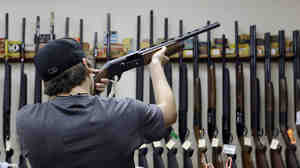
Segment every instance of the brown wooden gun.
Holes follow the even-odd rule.
[[[168,49],[165,53],[166,56],[170,56],[178,52],[183,49],[184,46],[183,41],[199,34],[206,32],[215,28],[219,27],[220,25],[217,21],[216,23],[208,25],[203,27],[184,34],[181,36],[174,38],[172,38],[155,46],[139,50],[124,56],[111,60],[104,64],[100,70],[100,72],[96,74],[95,78],[95,82],[100,82],[101,79],[104,78],[114,79],[115,76],[117,76],[119,80],[122,74],[122,73],[131,69],[149,64],[151,61],[153,54],[165,46]]]

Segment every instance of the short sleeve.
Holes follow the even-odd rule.
[[[165,126],[162,112],[160,108],[157,105],[153,104],[146,104],[142,102],[138,101],[135,102],[136,109],[136,113],[138,113],[140,117],[140,127],[139,127],[141,135],[145,140],[150,142],[153,141],[159,140],[165,136],[167,132],[167,128]]]

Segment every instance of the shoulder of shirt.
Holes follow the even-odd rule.
[[[127,97],[123,98],[111,97],[102,96],[96,95],[95,97],[98,99],[100,103],[113,103],[120,104],[124,103],[125,104],[129,104],[137,101],[136,99]]]

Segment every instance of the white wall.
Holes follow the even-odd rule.
[[[70,33],[73,37],[79,35],[79,19],[83,18],[85,23],[84,30],[84,41],[92,42],[94,32],[98,31],[100,35],[99,38],[103,40],[103,32],[105,31],[106,13],[111,11],[112,19],[112,29],[119,31],[120,38],[129,37],[135,37],[136,33],[136,15],[142,15],[142,38],[148,38],[149,30],[149,13],[150,9],[154,9],[155,21],[155,38],[163,37],[163,17],[169,17],[170,36],[174,36],[178,34],[178,20],[183,18],[184,24],[184,32],[205,24],[207,20],[222,22],[222,27],[212,33],[214,37],[219,36],[224,32],[233,39],[233,26],[234,20],[240,20],[240,33],[249,33],[249,24],[257,24],[258,35],[261,36],[264,32],[269,31],[273,33],[277,33],[279,29],[285,29],[289,38],[292,30],[298,29],[300,25],[298,18],[300,7],[300,2],[296,0],[287,0],[283,1],[275,0],[253,0],[249,1],[241,0],[204,0],[200,1],[192,0],[186,0],[182,1],[170,0],[161,1],[157,0],[147,1],[138,0],[124,1],[111,0],[109,1],[75,0],[54,0],[50,1],[34,0],[19,1],[15,0],[3,1],[0,7],[1,14],[0,21],[0,34],[4,36],[4,12],[10,12],[10,29],[9,38],[13,40],[17,40],[21,39],[21,17],[27,17],[27,43],[32,43],[35,25],[35,19],[37,15],[41,16],[41,30],[43,34],[49,31],[49,17],[50,11],[54,11],[56,15],[55,24],[55,30],[58,37],[64,35],[64,22],[66,16],[71,16]],[[124,74],[120,82],[118,96],[123,97],[135,97],[135,72],[134,70]],[[221,66],[217,64],[217,109],[219,130],[221,128],[222,98],[222,77]],[[290,124],[294,127],[293,120],[294,116],[292,70],[290,63],[287,67],[287,73],[289,92],[289,118]],[[207,100],[207,79],[206,64],[200,64],[200,77],[202,82],[203,114],[204,119],[206,119]],[[17,106],[19,90],[19,64],[13,64],[13,113],[17,111]],[[249,67],[246,63],[245,69],[246,82],[245,83],[246,115],[248,128],[250,128],[250,118]],[[189,85],[189,127],[192,132],[193,95],[192,76],[192,66],[189,64],[189,75],[188,79]],[[232,106],[232,126],[235,130],[234,120],[235,114],[235,73],[234,66],[230,64],[231,86]],[[29,75],[29,103],[33,103],[33,88],[34,70],[32,65],[27,64],[26,71]],[[274,83],[275,92],[276,114],[278,111],[278,73],[277,66],[275,63],[272,67],[273,74],[272,79]],[[178,65],[173,63],[173,88],[178,101]],[[264,90],[264,80],[263,65],[259,64],[258,75],[261,80],[261,91]],[[145,86],[145,102],[148,102],[149,93],[148,84],[148,72],[146,69]],[[4,79],[3,72],[4,72],[2,64],[0,67],[0,87],[3,88],[3,83]],[[152,155],[150,151],[148,155],[150,165],[152,165]],[[178,157],[181,166],[182,155],[180,150]],[[193,135],[189,137],[193,142],[193,147],[196,148]],[[2,91],[0,91],[0,107],[2,104]],[[196,168],[196,152],[193,161]],[[16,131],[13,123],[12,132]],[[199,38],[206,39],[205,34]],[[238,160],[240,163],[240,153],[238,153]],[[261,98],[261,103],[264,104],[264,98]],[[13,142],[16,137],[12,134]],[[18,158],[16,153],[13,160]],[[261,106],[262,112],[265,108]],[[262,122],[264,119],[264,115],[262,115]],[[260,96],[265,96],[263,92]],[[13,114],[12,120],[15,122]],[[1,151],[3,154],[3,147]]]

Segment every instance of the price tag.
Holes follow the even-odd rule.
[[[213,49],[212,52],[213,55],[220,55],[220,50],[218,49]]]
[[[219,139],[215,138],[213,138],[212,143],[212,147],[218,147],[219,145]]]
[[[11,149],[11,145],[10,141],[7,141],[6,144],[6,151],[9,151]]]
[[[234,54],[235,52],[234,48],[230,48],[226,49],[226,54]]]
[[[193,50],[185,50],[184,53],[187,57],[187,55],[192,56],[193,54]]]
[[[276,53],[277,49],[273,48],[271,50],[271,55],[276,55]]]
[[[252,146],[252,142],[250,137],[245,137],[244,140],[244,145],[248,146]]]
[[[148,145],[144,144],[140,146],[139,149],[146,148],[148,147],[146,146]]]
[[[259,55],[262,55],[263,54],[263,50],[260,48],[257,50]]]
[[[279,141],[276,139],[272,139],[271,143],[270,148],[274,150],[278,149]]]
[[[182,147],[183,149],[188,150],[190,148],[191,144],[192,143],[188,140],[187,140],[183,143]]]
[[[198,148],[205,148],[206,146],[206,140],[204,139],[199,139],[198,144]]]
[[[157,141],[153,142],[153,144],[155,148],[160,147],[162,147],[162,145],[160,141]]]
[[[296,125],[300,125],[300,112],[299,110],[296,114]]]
[[[235,155],[236,153],[236,146],[235,145],[225,144],[224,143],[223,149],[223,153],[230,155]]]
[[[171,139],[171,141],[170,139],[166,145],[166,147],[170,150],[173,148],[176,143],[176,141],[175,141]]]

